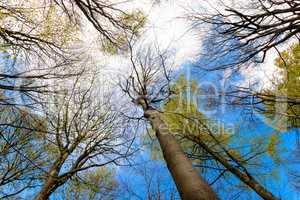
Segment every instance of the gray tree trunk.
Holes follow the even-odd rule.
[[[244,172],[241,172],[240,169],[237,168],[233,166],[225,159],[220,155],[211,150],[206,144],[199,139],[198,138],[196,142],[207,152],[216,160],[222,164],[227,170],[238,177],[238,178],[252,189],[261,197],[265,200],[278,200],[280,199],[276,197],[259,183],[259,182],[256,181],[254,177],[251,176],[251,175]]]
[[[161,147],[162,152],[168,168],[171,174],[176,185],[178,191],[180,195],[183,200],[215,200],[219,199],[216,194],[212,189],[206,182],[205,180],[201,178],[197,172],[193,167],[191,162],[184,153],[181,147],[178,143],[174,135],[171,134],[164,123],[160,118],[160,112],[151,109],[147,110],[144,109],[144,114],[146,118],[151,122],[152,127],[155,131],[157,138]]]

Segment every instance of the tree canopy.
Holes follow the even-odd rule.
[[[105,199],[109,200],[138,199],[158,200],[165,199],[201,200],[234,199],[297,199],[299,187],[299,141],[297,137],[300,126],[300,46],[299,42],[300,2],[296,0],[269,0],[237,1],[230,5],[230,1],[214,0],[209,2],[197,1],[159,1],[77,0],[4,0],[0,5],[0,199],[29,199],[42,200],[53,199],[88,200]],[[259,69],[265,69],[276,72],[271,78]],[[253,84],[251,75],[260,80]],[[182,63],[178,62],[177,56],[184,58]],[[262,81],[268,80],[270,84],[264,86]]]

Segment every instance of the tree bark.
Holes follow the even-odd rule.
[[[34,199],[35,200],[45,200],[49,199],[49,198],[53,191],[57,188],[56,185],[57,181],[56,177],[57,171],[55,168],[52,168],[49,174],[50,174],[46,180],[42,188]]]
[[[49,198],[53,191],[53,186],[55,186],[55,182],[51,180],[50,180],[46,182],[45,183],[42,189],[34,199],[35,200],[45,200],[49,199]]]
[[[191,162],[184,153],[181,147],[178,143],[174,135],[170,133],[163,121],[160,118],[160,114],[158,111],[151,109],[146,109],[143,106],[144,110],[144,115],[151,123],[152,127],[155,131],[157,138],[161,147],[164,158],[167,164],[167,166],[171,174],[176,185],[178,191],[180,195],[182,200],[215,200],[219,199],[216,194],[212,189],[206,182],[206,181],[199,176],[197,172],[193,167]]]
[[[56,189],[60,186],[65,183],[67,179],[62,179],[58,176],[63,163],[67,157],[67,154],[63,154],[63,156],[59,158],[58,159],[52,166],[50,170],[42,188],[39,192],[34,199],[35,200],[47,200]]]
[[[217,161],[221,163],[227,170],[236,176],[243,182],[253,190],[261,197],[265,200],[278,200],[280,199],[276,197],[264,187],[252,176],[248,173],[244,172],[242,172],[239,168],[235,167],[231,164],[219,154],[213,151],[202,141],[198,138],[196,138],[190,137],[190,139],[198,144],[208,153]]]

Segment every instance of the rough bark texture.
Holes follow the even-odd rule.
[[[178,191],[180,195],[183,200],[215,200],[219,199],[216,194],[208,184],[199,176],[197,172],[193,167],[191,161],[187,158],[182,149],[178,143],[175,137],[169,131],[164,123],[160,118],[160,113],[157,111],[149,109],[150,110],[145,110],[145,117],[149,119],[153,128],[155,131],[162,150],[165,161],[170,172],[176,185]]]

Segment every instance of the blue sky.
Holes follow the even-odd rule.
[[[160,182],[160,188],[164,196],[169,196],[171,191],[175,191],[175,186],[163,160],[151,160],[151,153],[149,149],[145,149],[137,155],[135,159],[137,165],[133,167],[120,167],[118,171],[117,177],[120,182],[128,182],[128,186],[136,193],[136,197],[132,196],[127,198],[121,197],[118,199],[131,199],[133,200],[143,198],[147,192],[147,184],[143,175],[141,175],[139,170],[144,169],[152,178],[151,183],[151,189],[155,191],[158,182]],[[257,120],[253,121],[247,121],[240,108],[234,108],[222,105],[216,111],[211,113],[210,117],[219,120],[227,126],[230,124],[238,124],[243,123],[239,128],[238,134],[249,138],[264,134],[269,135],[276,131],[271,127],[265,124],[263,116],[256,115]],[[300,165],[290,165],[287,163],[283,165],[275,165],[272,160],[267,156],[261,158],[264,162],[265,167],[264,171],[271,174],[272,170],[276,170],[278,178],[271,177],[262,181],[265,186],[275,194],[283,199],[295,200],[299,199],[299,194],[291,187],[288,175],[291,170],[296,170]],[[226,84],[224,86],[224,71],[219,71],[209,72],[202,70],[199,66],[206,62],[200,59],[195,63],[189,62],[181,66],[180,71],[176,72],[179,74],[183,73],[188,80],[196,80],[200,85],[202,82],[213,84],[218,91],[225,87],[225,89],[231,84],[237,83],[243,79],[241,75],[236,75],[226,80]],[[279,146],[283,150],[281,156],[285,159],[290,158],[296,147],[296,141],[297,139],[295,130],[291,130],[287,132],[279,134],[281,143]],[[252,199],[260,199],[255,193],[248,191],[246,195],[251,195]],[[222,199],[227,199],[232,197],[223,192],[219,193]],[[231,176],[231,181],[236,184],[240,181]],[[218,192],[218,183],[215,187]],[[207,177],[214,176],[209,174],[208,173]],[[250,169],[255,172],[255,168]],[[224,185],[224,182],[219,183]],[[243,199],[243,195],[242,197],[238,199]]]
[[[249,167],[249,171],[255,175],[261,173],[265,174],[267,178],[263,178],[263,176],[258,175],[257,178],[267,189],[273,192],[277,196],[283,199],[296,200],[300,198],[299,193],[292,187],[291,182],[290,172],[299,169],[300,165],[298,164],[291,164],[297,145],[296,143],[297,139],[296,130],[288,130],[290,131],[278,133],[279,140],[280,142],[277,147],[281,160],[281,164],[276,164],[272,158],[267,153],[260,157],[258,161],[261,166],[259,167]],[[243,137],[246,141],[256,137],[263,136],[269,137],[277,130],[265,123],[265,118],[260,114],[255,114],[253,119],[249,116],[243,113],[243,108],[221,105],[216,110],[216,112],[211,112],[208,116],[225,124],[225,127],[230,126],[238,126],[238,128],[234,130],[237,137]],[[198,62],[192,63],[190,62],[181,66],[179,74],[183,73],[188,80],[195,80],[200,84],[204,82],[212,84],[219,92],[223,89],[227,89],[232,85],[240,83],[244,78],[241,74],[235,74],[224,82],[225,71],[218,71],[208,72],[203,70],[198,66],[205,64],[206,60],[200,58]],[[156,168],[154,176],[155,177],[162,173],[164,177],[164,184],[166,188],[170,188],[174,187],[174,184],[163,161],[151,161],[150,150],[145,150],[136,158],[143,160],[145,169],[155,163]],[[119,170],[119,176],[128,179],[131,185],[135,185],[136,193],[142,196],[145,194],[145,189],[143,179],[132,169],[127,168]],[[251,197],[251,199],[261,199],[259,196],[249,190],[248,190],[237,199],[243,199]],[[223,189],[219,192],[221,199],[229,199],[233,198],[233,193],[225,193]],[[232,184],[240,183],[240,181],[233,176],[229,175]],[[220,185],[214,185],[216,191],[223,183],[226,188],[225,182],[221,180]],[[221,59],[221,62],[233,60],[229,57]],[[235,146],[240,140],[233,140],[232,145]],[[207,177],[213,176],[213,173],[207,175]],[[133,197],[130,199],[139,199]],[[214,63],[209,63],[213,66]],[[245,152],[248,150],[246,147]],[[221,63],[219,61],[215,63]]]
[[[187,23],[177,17],[187,11],[181,7],[181,4],[189,4],[193,5],[191,0],[188,1],[178,1],[178,4],[170,1],[162,3],[161,6],[140,5],[148,15],[149,20],[146,26],[146,34],[142,37],[141,41],[138,45],[143,45],[153,43],[163,48],[174,52],[174,64],[183,63],[177,72],[178,74],[183,73],[188,80],[195,80],[202,84],[204,83],[214,85],[217,90],[226,89],[231,85],[244,79],[245,78],[238,74],[228,79],[224,77],[226,72],[220,71],[208,72],[201,69],[201,67],[210,67],[221,63],[233,61],[236,54],[212,61],[203,57],[193,60],[198,54],[201,49],[210,50],[207,44],[202,45],[197,34],[202,35],[196,30],[189,32],[185,30],[190,28]],[[280,143],[278,147],[281,151],[280,155],[285,162],[280,165],[276,165],[268,155],[260,157],[264,165],[259,168],[254,168],[250,169],[254,173],[259,170],[269,174],[275,171],[277,176],[271,177],[267,179],[261,179],[264,185],[276,195],[283,199],[294,200],[300,199],[300,197],[290,184],[289,172],[299,168],[299,164],[290,164],[289,162],[295,160],[293,159],[297,139],[296,130],[291,130],[287,132],[279,133]],[[136,197],[129,197],[129,199],[136,199],[143,198],[147,192],[145,176],[141,175],[141,171],[145,170],[146,175],[152,177],[151,182],[154,184],[150,187],[154,190],[158,182],[160,182],[160,187],[164,192],[165,197],[170,195],[170,191],[174,191],[175,186],[163,160],[151,160],[150,149],[145,149],[137,154],[135,160],[137,165],[133,167],[119,167],[117,176],[118,180],[128,182],[130,187],[136,192]],[[255,121],[248,120],[247,116],[243,115],[241,108],[234,108],[222,105],[208,114],[208,117],[218,120],[223,123],[226,127],[237,126],[236,134],[249,139],[262,135],[270,136],[276,130],[265,123],[263,115],[255,115],[256,119]],[[128,62],[122,62],[123,57],[119,59],[112,55],[112,59],[108,59],[108,68],[111,66],[120,68],[122,64],[128,65]],[[91,37],[86,37],[85,45],[90,47],[90,44],[94,43],[98,36],[94,34],[95,38]],[[221,199],[228,199],[229,197],[224,191],[220,193]],[[230,177],[233,184],[239,183],[237,179]],[[258,196],[250,192],[253,199],[260,199]],[[224,181],[219,185],[214,186],[216,190],[224,184]],[[206,175],[211,178],[214,174]],[[87,31],[89,36],[94,35]],[[120,69],[118,69],[121,74],[124,72]],[[102,61],[104,57],[99,56]],[[117,72],[112,70],[114,75]],[[194,62],[189,61],[191,58]]]

